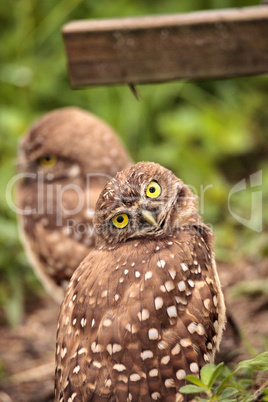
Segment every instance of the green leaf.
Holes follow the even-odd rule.
[[[194,385],[189,384],[191,385],[186,385],[180,388],[180,392],[183,393],[187,394],[196,393],[204,392],[204,388]]]
[[[206,364],[201,370],[201,378],[202,382],[206,385],[208,385],[214,370],[214,366],[211,364]]]
[[[262,400],[267,402],[268,400],[268,388],[266,388],[262,391],[263,393]]]
[[[248,368],[260,370],[268,370],[268,352],[265,352],[260,354],[254,358],[249,360],[245,360],[240,362],[237,367],[237,370],[242,369]]]
[[[199,386],[205,389],[206,389],[206,385],[198,378],[194,376],[190,375],[185,377],[187,378],[186,379],[194,384]]]
[[[218,364],[215,368],[211,376],[208,384],[207,384],[209,389],[211,389],[212,386],[215,381],[221,372],[223,368],[223,362],[222,362]]]
[[[225,387],[225,385],[233,376],[236,372],[236,369],[235,371],[226,376],[219,386],[218,387],[216,391],[218,394],[222,394],[221,393]]]
[[[225,389],[221,395],[220,400],[226,399],[230,398],[238,393],[238,390],[234,388],[230,387],[229,387]]]

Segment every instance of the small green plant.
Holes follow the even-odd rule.
[[[180,388],[180,392],[186,394],[202,394],[202,398],[201,396],[194,397],[196,401],[220,401],[224,402],[233,401],[241,401],[246,402],[262,400],[263,401],[268,401],[268,352],[263,352],[253,359],[241,361],[237,366],[235,370],[232,370],[222,363],[218,364],[216,367],[211,364],[205,365],[201,370],[200,375],[200,379],[194,376],[187,376],[186,379],[191,383]]]

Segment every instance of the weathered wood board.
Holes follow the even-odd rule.
[[[213,11],[206,11],[182,14],[127,18],[73,21],[63,26],[63,35],[67,57],[68,67],[72,87],[76,88],[94,85],[161,82],[180,79],[209,79],[262,74],[268,72],[268,5]]]

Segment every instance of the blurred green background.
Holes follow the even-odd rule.
[[[175,82],[164,84],[138,86],[141,101],[137,101],[126,86],[91,88],[80,90],[72,90],[69,83],[61,31],[63,24],[75,19],[100,18],[186,12],[207,9],[258,5],[257,1],[236,0],[194,1],[185,0],[123,1],[101,0],[97,1],[69,0],[13,0],[13,2],[0,1],[0,64],[0,161],[1,165],[0,184],[0,324],[7,321],[14,325],[23,315],[24,308],[28,301],[42,290],[27,261],[19,241],[15,214],[6,205],[5,193],[6,185],[15,172],[15,161],[18,140],[33,122],[43,114],[53,109],[69,105],[76,105],[91,111],[109,123],[120,135],[135,161],[146,160],[158,162],[171,169],[200,195],[203,188],[208,187],[201,205],[201,212],[205,220],[213,229],[216,234],[216,259],[232,264],[239,259],[256,262],[268,255],[268,210],[264,207],[268,201],[268,188],[264,188],[268,177],[268,152],[268,76],[196,82]],[[242,225],[234,219],[228,210],[228,195],[231,188],[238,182],[259,170],[263,172],[263,231],[257,232]],[[232,200],[232,209],[245,218],[249,218],[251,209],[251,189],[235,195]]]

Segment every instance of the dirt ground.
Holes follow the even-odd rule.
[[[11,329],[7,327],[0,327],[0,371],[2,375],[0,383],[0,402],[38,402],[53,401],[54,356],[56,324],[59,306],[47,296],[36,301],[35,305],[16,329]],[[250,352],[255,351],[263,351],[268,343],[268,297],[267,293],[268,281],[268,259],[254,264],[245,262],[232,266],[224,264],[217,264],[225,294],[229,320],[221,346],[221,350],[217,356],[216,360],[229,362],[236,361],[251,357]]]

